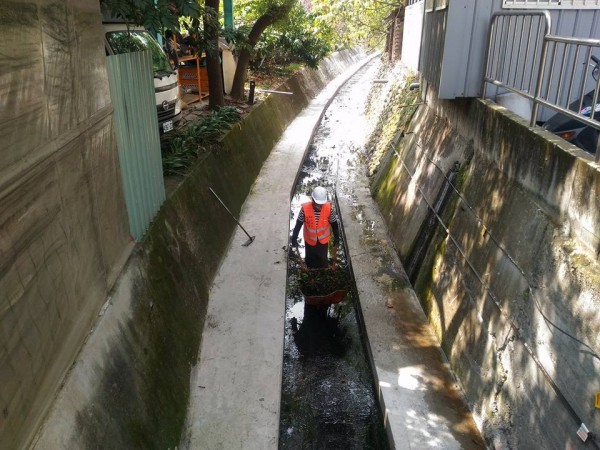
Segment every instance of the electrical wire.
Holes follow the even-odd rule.
[[[574,420],[577,426],[584,424],[583,421],[547,371],[528,343],[524,340],[519,328],[513,321],[511,317],[504,311],[497,297],[489,285],[473,265],[465,253],[431,203],[419,185],[415,183],[417,188],[423,199],[433,214],[469,267],[490,297],[502,316],[506,319],[519,341],[520,341],[559,399]],[[530,293],[544,319],[548,320],[541,311],[532,290],[531,285],[527,279],[524,272],[508,252],[498,242],[491,234],[486,226],[486,232],[494,242],[516,267],[524,278],[528,285]],[[467,206],[479,223],[482,224],[481,220],[476,214],[474,210],[462,195],[449,180],[445,174],[443,174],[447,181],[453,189]],[[412,173],[401,156],[391,144],[390,147],[412,180],[415,180],[414,172]],[[600,449],[594,438],[594,434],[590,432],[588,435],[588,440],[596,449]],[[426,155],[427,159],[433,163],[440,172],[441,168],[436,164]],[[570,334],[563,331],[567,336],[572,337]],[[418,142],[417,144],[420,148],[424,150]],[[583,342],[578,339],[573,337],[578,342]],[[587,347],[589,348],[588,344],[582,343]],[[553,326],[558,327],[550,322]]]
[[[460,198],[469,211],[476,220],[479,225],[484,227],[486,233],[492,241],[502,252],[519,272],[527,284],[529,293],[538,311],[543,318],[546,324],[551,326],[557,330],[588,349],[593,357],[600,360],[600,355],[585,342],[574,336],[551,321],[543,311],[540,304],[531,282],[529,281],[525,272],[508,251],[494,236],[485,225],[482,220],[477,214],[474,209],[458,189],[454,185],[443,171],[442,168],[425,153],[424,155],[432,165],[434,165],[446,180],[454,191]],[[420,143],[417,142],[417,146],[424,150]]]

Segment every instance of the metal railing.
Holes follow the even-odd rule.
[[[517,8],[524,9],[522,8],[563,9],[597,9],[600,5],[600,0],[503,0],[502,8]]]
[[[488,40],[488,51],[486,57],[483,81],[482,98],[486,95],[487,83],[529,99],[532,103],[531,127],[537,124],[540,105],[600,131],[600,121],[593,119],[600,88],[600,82],[596,80],[591,108],[583,108],[583,101],[592,67],[596,65],[592,51],[600,46],[600,40],[565,37],[550,35],[551,19],[548,11],[512,12],[503,11],[493,14]],[[596,162],[600,161],[600,152],[596,150]]]

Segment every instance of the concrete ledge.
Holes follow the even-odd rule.
[[[477,139],[479,144],[486,148],[485,157],[496,165],[509,178],[514,180],[542,201],[548,213],[557,221],[567,220],[569,230],[590,250],[596,253],[600,252],[600,168],[591,155],[539,127],[529,127],[528,123],[518,116],[490,101],[478,101],[473,104],[472,119],[478,118],[478,126],[483,132]]]

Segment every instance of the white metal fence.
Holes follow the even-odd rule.
[[[600,122],[594,119],[594,113],[583,106],[583,96],[590,88],[594,90],[592,105],[597,105],[600,84],[597,80],[593,86],[589,86],[590,74],[595,65],[593,52],[600,46],[600,40],[555,36],[550,34],[551,18],[547,11],[506,11],[493,14],[489,35],[488,48],[484,73],[483,96],[485,96],[487,83],[515,93],[532,101],[531,127],[536,125],[540,106],[545,107],[565,115],[595,129],[600,131]],[[600,161],[600,152],[596,151],[596,161]]]
[[[503,0],[503,8],[534,9],[600,9],[600,0]]]

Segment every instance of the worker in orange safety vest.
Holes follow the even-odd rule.
[[[324,268],[328,267],[328,245],[333,231],[333,246],[337,247],[339,240],[339,228],[336,209],[333,204],[327,201],[328,194],[326,189],[319,186],[314,189],[312,195],[312,201],[302,204],[291,238],[291,243],[293,247],[298,247],[298,236],[301,228],[304,226],[304,231],[303,235],[305,243],[305,261],[308,268]]]

